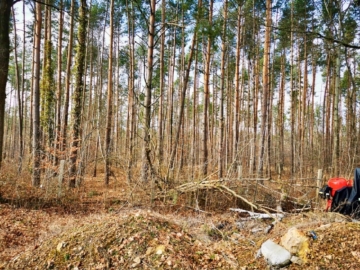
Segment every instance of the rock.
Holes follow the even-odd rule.
[[[165,246],[164,245],[160,245],[156,247],[156,254],[159,255],[163,254],[165,250]]]
[[[291,262],[298,265],[302,265],[304,263],[301,258],[300,258],[296,256],[292,256],[290,260],[291,260]]]
[[[291,256],[290,252],[281,246],[275,243],[271,240],[270,239],[268,240],[262,244],[261,248],[261,252],[264,257],[271,266],[280,267],[286,266],[292,262],[290,260]]]
[[[303,262],[306,262],[306,257],[310,250],[309,249],[309,239],[300,231],[297,228],[293,227],[288,230],[288,231],[281,239],[281,245],[287,249],[291,253],[300,257]]]
[[[56,248],[58,252],[61,252],[62,249],[66,247],[67,243],[64,242],[60,242],[57,246],[57,248]]]
[[[140,257],[136,257],[133,261],[134,262],[131,266],[131,268],[134,268],[138,266],[141,262],[141,258]]]

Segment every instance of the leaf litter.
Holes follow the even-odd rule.
[[[264,269],[269,268],[263,258],[255,258],[262,243],[269,239],[278,242],[290,227],[296,227],[310,237],[308,260],[304,265],[292,264],[285,269],[357,269],[360,262],[360,224],[336,213],[312,212],[287,215],[281,222],[277,222],[269,233],[263,232],[270,221],[256,219],[239,223],[239,215],[233,213],[215,214],[210,216],[198,214],[188,215],[162,214],[149,210],[129,209],[115,210],[110,213],[97,213],[85,216],[69,215],[59,215],[40,210],[26,210],[3,204],[0,208],[0,269]],[[311,238],[310,231],[316,234],[316,240]]]

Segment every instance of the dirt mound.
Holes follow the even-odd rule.
[[[254,258],[262,243],[269,239],[279,243],[280,238],[292,227],[296,227],[309,237],[309,251],[306,263],[302,265],[292,264],[286,269],[357,269],[360,262],[360,224],[339,214],[318,212],[287,215],[281,222],[277,222],[268,234],[264,231],[272,220],[243,220],[236,214],[227,212],[221,215],[208,217],[194,216],[165,215],[151,211],[131,209],[98,214],[69,221],[66,217],[60,218],[55,216],[50,224],[50,216],[38,211],[21,216],[3,207],[2,214],[8,217],[8,228],[14,219],[16,225],[12,229],[12,233],[16,228],[23,233],[17,235],[18,243],[28,238],[27,251],[12,257],[11,261],[0,268],[5,269],[266,269],[267,264],[263,258]],[[26,235],[32,226],[42,229],[45,233],[37,240],[35,235]],[[42,217],[43,223],[34,223],[35,217]],[[26,217],[26,227],[21,225]],[[17,243],[8,242],[9,247]],[[311,237],[308,232],[314,232]]]
[[[158,216],[147,213],[133,214],[123,217],[112,216],[97,222],[74,228],[48,240],[35,250],[31,250],[12,260],[5,268],[10,269],[107,269],[127,269],[131,268],[148,269],[181,269],[232,268],[236,267],[236,262],[232,261],[219,250],[211,249],[204,246],[192,236],[184,231],[182,227]]]

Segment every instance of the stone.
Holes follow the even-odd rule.
[[[301,260],[302,259],[296,256],[292,256],[290,260],[291,260],[292,263],[299,265],[303,265],[304,262]]]
[[[271,266],[278,267],[282,267],[287,265],[291,263],[290,258],[291,260],[291,256],[290,252],[283,247],[275,243],[271,240],[270,239],[268,240],[262,244],[261,248],[261,252],[264,257]]]
[[[159,255],[163,254],[165,250],[165,246],[164,245],[160,245],[156,247],[156,254]]]
[[[64,242],[60,242],[59,244],[58,242],[57,248],[56,248],[58,252],[61,252],[62,249],[65,248],[67,244]]]
[[[307,255],[310,251],[309,246],[309,238],[296,228],[292,226],[288,231],[281,239],[281,245],[287,249],[290,253],[299,257],[304,262],[306,262]]]

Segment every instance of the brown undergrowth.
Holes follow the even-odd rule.
[[[10,171],[3,170],[0,175],[0,269],[201,269],[266,269],[266,262],[261,258],[254,258],[263,241],[270,239],[278,241],[288,228],[295,226],[304,232],[315,231],[318,239],[310,241],[309,261],[303,266],[290,265],[288,269],[333,269],[338,268],[355,269],[359,261],[358,251],[360,240],[356,239],[360,231],[360,226],[350,219],[334,213],[325,213],[318,210],[306,213],[288,214],[281,222],[277,222],[269,234],[264,231],[274,220],[242,220],[240,214],[229,211],[229,207],[247,208],[243,202],[219,191],[207,190],[156,198],[141,182],[127,183],[123,174],[118,171],[108,187],[103,186],[103,172],[99,172],[98,177],[85,177],[81,188],[69,189],[63,186],[60,193],[55,177],[47,182],[40,188],[32,188],[30,184],[30,175],[26,173],[19,175]],[[235,188],[239,193],[244,192],[240,186]]]

